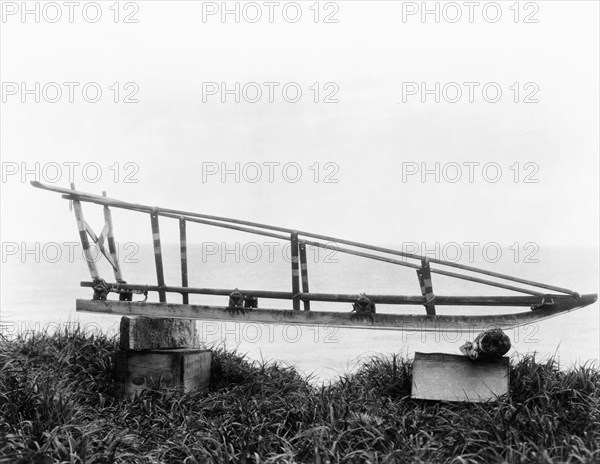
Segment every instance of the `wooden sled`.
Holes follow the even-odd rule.
[[[94,292],[92,300],[76,300],[76,310],[127,315],[141,315],[157,317],[176,317],[206,320],[232,320],[242,322],[317,325],[414,331],[444,331],[483,330],[494,327],[506,329],[529,324],[587,306],[597,301],[597,294],[580,294],[572,290],[443,260],[333,237],[248,221],[130,203],[97,195],[77,191],[72,183],[69,189],[30,182],[34,187],[62,194],[63,198],[72,201],[81,241],[92,280],[80,283],[84,287],[91,287]],[[250,289],[188,287],[186,226],[188,222],[197,223],[274,238],[291,243],[291,290],[286,292]],[[310,293],[306,253],[308,245],[415,269],[422,294],[413,296],[401,295]],[[110,206],[149,215],[153,239],[157,285],[127,283],[122,276],[115,246]],[[160,217],[179,221],[180,237],[181,286],[166,285],[164,277],[159,221]],[[433,273],[515,292],[515,296],[443,296],[434,294],[432,279]],[[488,315],[440,315],[435,312],[438,306],[473,306],[528,307],[524,312]],[[97,236],[84,219],[82,207],[83,202],[103,205],[105,222],[104,230]],[[115,282],[107,282],[99,276],[90,248],[90,237],[114,269]],[[422,314],[383,314],[375,312],[376,304],[425,306]],[[189,294],[218,295],[229,298],[226,306],[189,305]],[[350,312],[311,311],[310,301],[353,304]],[[258,303],[259,299],[291,300],[293,309],[260,309]],[[160,303],[133,302],[133,294],[146,294],[157,291]],[[180,294],[182,303],[167,303],[167,294]],[[119,295],[118,301],[107,299],[112,292]],[[458,269],[475,275],[452,271],[446,268]]]

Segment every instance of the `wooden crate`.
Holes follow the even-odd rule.
[[[509,391],[509,361],[508,357],[496,358],[480,358],[474,361],[464,356],[440,353],[421,353],[417,352],[414,359],[411,398],[420,399],[463,402],[483,402],[495,400]]]
[[[115,385],[117,393],[122,396],[131,397],[149,387],[161,377],[165,385],[181,388],[185,393],[209,389],[212,354],[211,350],[197,349],[158,349],[142,351],[124,350],[117,351],[115,367]]]
[[[196,340],[197,333],[196,320],[172,318],[160,318],[137,316],[125,316],[121,318],[120,327],[120,344],[119,346],[121,350],[148,350],[182,348],[192,348],[197,347]]]

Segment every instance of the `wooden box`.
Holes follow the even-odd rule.
[[[148,350],[182,348],[192,348],[197,347],[196,342],[197,329],[195,320],[172,318],[160,318],[137,316],[125,316],[121,318],[120,327],[120,349],[125,350]]]
[[[483,402],[496,400],[500,396],[507,394],[509,390],[509,357],[495,358],[480,358],[474,361],[465,356],[439,353],[422,353],[416,352],[414,358],[411,397],[419,399],[464,402]]]
[[[145,389],[152,386],[153,382],[162,379],[165,386],[179,387],[186,393],[194,391],[205,390],[209,388],[212,356],[211,350],[199,349],[158,349],[142,351],[124,350],[117,351],[115,366],[115,384],[117,393],[121,396],[131,397]]]

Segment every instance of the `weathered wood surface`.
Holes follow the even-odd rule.
[[[305,242],[299,242],[299,252],[301,273],[302,287],[302,293],[307,294],[311,291],[309,289],[308,270],[308,263],[307,259],[306,246]],[[310,311],[310,300],[303,300],[304,310]]]
[[[152,318],[140,316],[129,317],[128,315],[121,318],[120,327],[120,349],[125,350],[142,350],[157,349],[180,348],[194,348],[196,344],[197,331],[196,326],[196,321],[189,319],[167,318]]]
[[[188,287],[188,275],[187,252],[187,243],[186,226],[186,222],[184,218],[179,218],[180,238],[180,255],[181,275],[182,287]],[[189,304],[189,295],[186,293],[182,293],[182,300],[183,304]]]
[[[75,199],[72,203],[81,243],[88,269],[93,280],[99,277],[98,271],[96,265],[96,261],[93,256],[90,249],[90,245],[85,225],[85,220],[83,216],[83,210],[80,202]],[[71,183],[71,189],[75,189],[74,183]]]
[[[103,209],[105,222],[105,226],[107,230],[107,237],[108,246],[110,254],[112,261],[113,271],[117,282],[122,282],[123,279],[121,271],[118,260],[118,255],[116,245],[114,238],[114,231],[111,212],[108,206],[104,206]],[[105,198],[107,193],[103,190],[102,194]]]
[[[163,265],[161,243],[158,215],[152,212],[150,216],[151,220],[151,227],[152,231],[155,260],[155,266],[157,276],[159,299],[162,303],[166,302],[166,294],[164,290],[165,282]]]
[[[210,372],[213,353],[209,350],[191,349],[171,349],[167,350],[133,351],[129,350],[121,350],[117,352],[115,367],[115,385],[117,393],[122,396],[131,397],[145,389],[153,386],[160,379],[164,385],[181,388],[186,393],[208,389],[210,381]]]
[[[411,398],[419,399],[464,402],[480,402],[493,401],[509,392],[509,361],[508,357],[496,358],[480,358],[475,361],[463,356],[439,353],[422,353],[416,352],[413,366]]]
[[[426,311],[428,315],[436,315],[434,299],[435,297],[433,290],[433,287],[430,269],[429,260],[428,258],[423,258],[422,263],[422,268],[416,271],[419,279],[422,295],[426,298],[427,302],[425,305]]]
[[[297,311],[300,310],[300,305],[301,301],[298,297],[300,294],[300,274],[299,253],[298,234],[294,232],[290,235],[291,251],[291,259],[292,281],[292,291],[293,309]]]
[[[246,322],[331,326],[362,328],[377,328],[410,331],[433,331],[437,332],[480,331],[496,327],[506,329],[527,324],[564,313],[565,309],[546,309],[506,315],[470,316],[447,316],[443,315],[429,316],[425,315],[375,314],[370,317],[357,317],[349,312],[343,313],[316,311],[301,311],[270,309],[256,309],[237,312],[227,311],[226,307],[195,305],[185,305],[169,303],[150,303],[103,300],[89,300],[77,299],[76,304],[76,311],[105,313],[119,315],[141,315],[151,317],[172,317],[188,319]]]

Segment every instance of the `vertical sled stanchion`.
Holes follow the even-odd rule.
[[[118,255],[114,238],[114,232],[111,212],[108,206],[106,204],[103,209],[105,222],[105,227],[109,251],[111,258],[110,263],[113,268],[114,273],[117,284],[126,284],[126,282],[123,278],[118,259]],[[132,301],[133,292],[122,289],[119,293],[119,301]],[[103,197],[106,197],[106,191],[102,192]],[[101,244],[99,244],[102,250]]]
[[[306,251],[306,243],[303,241],[299,241],[300,266],[301,270],[302,286],[302,292],[308,295],[309,291],[308,274]],[[303,300],[304,308],[305,311],[310,311],[310,300]]]
[[[419,281],[422,295],[424,296],[426,301],[425,304],[427,315],[434,315],[436,314],[434,301],[435,297],[433,291],[431,273],[429,262],[429,258],[423,257],[421,263],[422,268],[416,271],[418,276]]]
[[[166,295],[164,290],[165,284],[163,267],[161,246],[159,226],[158,216],[155,211],[150,214],[153,240],[157,277],[157,281],[159,288],[159,301],[162,303],[166,302]]]
[[[105,222],[107,229],[107,237],[109,252],[112,258],[113,263],[113,267],[115,278],[118,283],[124,283],[118,260],[118,257],[114,239],[114,235],[112,219],[111,213],[109,207],[105,205],[103,209]],[[102,194],[105,198],[107,193],[103,190]]]
[[[186,227],[186,221],[182,216],[179,220],[180,238],[180,245],[181,267],[181,279],[182,287],[188,287],[188,278],[187,255],[187,250]],[[183,304],[189,304],[189,293],[182,293]]]
[[[90,250],[90,246],[87,234],[81,203],[77,200],[73,200],[73,207],[77,225],[84,254],[92,280],[95,281],[99,279],[99,275],[96,266],[95,261]],[[72,190],[75,190],[75,183],[70,184]]]
[[[300,310],[300,300],[298,296],[300,292],[299,278],[300,278],[299,266],[298,245],[298,232],[291,232],[291,254],[292,276],[293,310]]]

